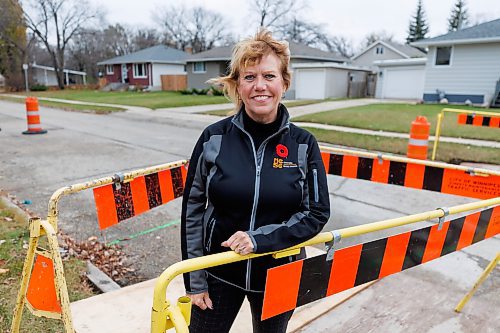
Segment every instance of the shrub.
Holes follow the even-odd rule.
[[[48,89],[46,85],[40,84],[35,84],[31,86],[30,90],[33,91],[46,91]]]

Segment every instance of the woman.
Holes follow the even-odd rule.
[[[212,81],[223,85],[225,94],[236,104],[237,114],[209,126],[204,130],[195,147],[190,162],[182,206],[182,254],[185,259],[231,250],[242,255],[280,250],[305,241],[318,234],[329,219],[329,200],[325,172],[317,142],[310,133],[291,124],[287,109],[280,102],[291,81],[288,43],[273,39],[270,32],[264,30],[234,46],[229,76],[216,78]],[[246,295],[251,305],[254,332],[285,332],[292,311],[261,322],[262,301],[267,269],[295,260],[296,256],[279,259],[266,256],[185,274],[184,279],[186,291],[193,303],[190,332],[228,332]]]

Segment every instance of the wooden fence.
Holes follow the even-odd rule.
[[[183,90],[187,88],[187,75],[161,75],[161,80],[162,90],[165,91],[174,91]]]

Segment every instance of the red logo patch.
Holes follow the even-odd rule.
[[[281,144],[278,144],[276,147],[276,152],[279,157],[283,158],[287,158],[288,154],[288,148],[285,146]]]

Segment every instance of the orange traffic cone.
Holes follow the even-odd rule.
[[[407,157],[411,158],[427,160],[427,153],[428,141],[430,130],[430,124],[425,116],[417,116],[416,120],[413,121],[411,125],[410,136],[409,140],[408,145]]]
[[[27,97],[25,101],[27,114],[27,127],[28,127],[27,131],[23,131],[22,134],[43,134],[48,132],[42,129],[40,122],[39,110],[39,106],[38,101],[36,97]]]

